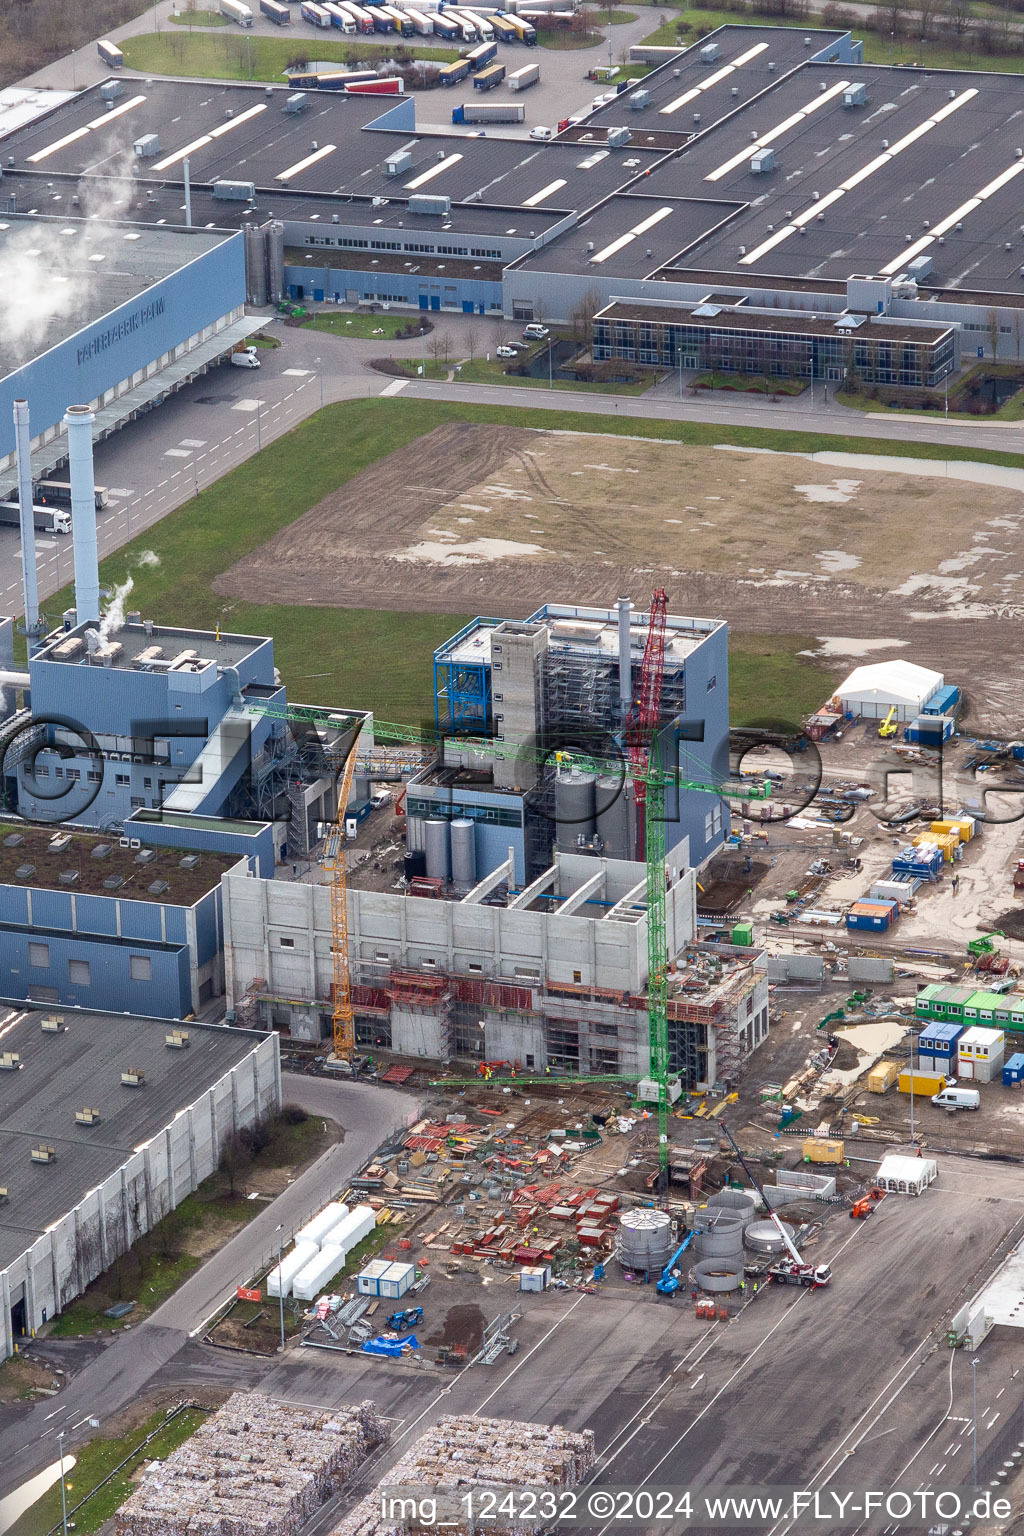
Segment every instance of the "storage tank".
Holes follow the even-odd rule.
[[[296,1234],[295,1243],[314,1243],[319,1249],[328,1234],[349,1211],[349,1207],[341,1202],[330,1202]]]
[[[773,1221],[764,1220],[751,1223],[743,1236],[747,1247],[755,1253],[773,1255],[785,1251],[785,1244]],[[788,1223],[782,1223],[791,1241],[793,1237],[793,1229]]]
[[[293,1279],[292,1288],[294,1296],[298,1299],[310,1301],[323,1289],[325,1285],[344,1265],[345,1253],[341,1247],[333,1244],[326,1244]]]
[[[315,1242],[299,1243],[283,1258],[279,1267],[275,1266],[270,1272],[267,1279],[267,1295],[276,1297],[290,1294],[293,1278],[318,1255],[319,1250]]]
[[[709,1198],[706,1204],[709,1210],[725,1210],[739,1218],[744,1228],[755,1218],[757,1207],[753,1196],[745,1191],[733,1189],[723,1189]]]
[[[694,1271],[694,1280],[701,1290],[713,1294],[727,1293],[738,1289],[743,1278],[743,1268],[742,1259],[738,1262],[725,1259],[711,1259],[696,1265]]]
[[[263,226],[266,248],[266,265],[268,301],[274,303],[278,302],[283,298],[284,282],[284,224],[278,220],[273,220]]]
[[[695,1257],[699,1261],[714,1259],[741,1259],[743,1250],[744,1224],[740,1218],[724,1210],[707,1223],[705,1230],[697,1232],[694,1241]]]
[[[450,825],[448,821],[436,818],[426,819],[424,826],[425,840],[426,872],[428,877],[448,881],[450,872]]]
[[[374,1231],[376,1224],[376,1213],[369,1205],[360,1205],[353,1208],[330,1232],[328,1240],[330,1245],[340,1248],[345,1256],[360,1242]]]
[[[451,823],[451,852],[452,880],[455,885],[469,889],[476,884],[476,864],[475,825],[471,819],[455,819]]]
[[[667,1212],[653,1209],[639,1209],[623,1212],[620,1218],[616,1247],[616,1256],[624,1269],[642,1271],[663,1270],[673,1252],[676,1244],[671,1218]]]
[[[604,775],[597,779],[595,787],[595,819],[596,831],[602,840],[604,856],[615,859],[629,859],[632,855],[632,840],[630,834],[630,823],[633,806],[632,797],[622,778],[614,775]]]
[[[576,846],[580,838],[589,841],[593,836],[595,829],[595,804],[596,776],[574,769],[558,773],[555,782],[555,805],[557,846],[561,850],[569,850]]]
[[[407,882],[415,878],[425,876],[427,872],[426,855],[422,850],[407,851],[403,858],[403,875]]]
[[[247,223],[244,227],[244,251],[247,295],[249,302],[255,305],[264,305],[267,301],[266,251],[263,237],[259,229]]]

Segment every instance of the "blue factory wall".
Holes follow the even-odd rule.
[[[311,263],[302,266],[286,265],[284,271],[285,290],[292,300],[351,302],[353,293],[360,300],[375,300],[406,304],[425,310],[457,310],[468,313],[501,312],[503,300],[502,281],[457,280],[453,282],[405,273],[317,267]]]
[[[689,729],[696,735],[703,724],[703,740],[681,740],[678,749],[679,777],[692,780],[718,782],[729,776],[729,727],[728,630],[724,624],[700,643],[685,660],[686,710],[662,737],[662,761],[667,765],[676,761],[675,737],[677,728],[681,736]],[[684,836],[689,838],[690,863],[698,865],[725,842],[729,819],[725,804],[718,796],[697,791],[682,791],[666,795],[667,845],[673,848]]]
[[[15,398],[29,400],[33,437],[59,423],[68,404],[90,402],[244,303],[246,294],[243,235],[240,231],[143,292],[0,381],[0,457],[14,451],[12,407]]]
[[[154,944],[141,941],[127,944],[117,939],[95,935],[68,934],[44,928],[14,929],[0,922],[3,960],[0,964],[0,991],[6,998],[51,1001],[60,1005],[177,1019],[185,1018],[193,1011],[190,956],[186,945]],[[147,976],[141,978],[139,960],[146,962]],[[43,954],[45,948],[45,965],[32,963]],[[75,981],[71,980],[71,966],[75,964]]]

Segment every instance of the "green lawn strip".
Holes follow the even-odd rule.
[[[281,346],[281,340],[275,336],[261,333],[256,333],[249,338],[246,344],[261,349],[275,350]]]
[[[593,26],[604,25],[620,25],[627,24],[637,21],[639,13],[631,10],[613,8],[609,10],[596,5],[590,5],[586,7],[587,14]]]
[[[798,396],[808,387],[805,381],[713,371],[700,374],[693,382],[693,386],[699,389],[716,390],[723,392],[746,392]]]
[[[136,1455],[132,1455],[145,1439],[165,1422],[166,1414],[157,1412],[140,1425],[116,1439],[96,1438],[76,1452],[76,1464],[65,1472],[66,1494],[69,1511],[83,1500],[127,1457],[132,1456],[123,1468],[74,1514],[75,1536],[89,1536],[113,1516],[134,1489],[131,1478],[141,1465],[155,1459],[164,1459],[194,1434],[207,1415],[201,1410],[189,1408],[182,1411]],[[8,1536],[43,1536],[61,1524],[62,1512],[60,1479],[9,1528]]]
[[[383,330],[385,336],[375,338],[381,340],[392,340],[411,323],[417,323],[417,317],[406,313],[400,315],[339,311],[315,313],[308,322],[304,322],[303,328],[353,338],[373,339],[375,331]]]
[[[388,61],[411,63],[415,60],[450,62],[459,57],[458,50],[432,47],[409,48],[400,43],[394,45],[349,39],[304,39],[300,42],[286,38],[247,35],[214,36],[200,32],[190,33],[176,32],[144,34],[124,41],[123,50],[128,67],[152,73],[243,80],[282,81],[287,67],[303,56],[315,56],[318,61],[342,65],[349,61],[382,63]]]
[[[174,25],[189,28],[194,26],[203,27],[222,27],[228,25],[228,19],[215,11],[197,9],[171,15],[168,19]]]
[[[537,26],[537,40],[538,44],[552,51],[566,51],[590,48],[602,40],[601,31],[574,31],[570,27],[546,28]]]
[[[750,634],[732,629],[729,639],[730,721],[733,726],[777,726],[798,731],[802,715],[820,708],[844,674],[844,668],[822,668],[817,662],[798,653],[817,648],[814,637],[785,634]]]
[[[71,1337],[100,1330],[121,1329],[127,1324],[136,1323],[163,1303],[199,1267],[201,1260],[189,1254],[180,1254],[172,1256],[152,1255],[145,1260],[144,1277],[136,1295],[131,1297],[137,1303],[133,1312],[123,1319],[110,1319],[103,1315],[105,1308],[94,1307],[89,1300],[89,1292],[72,1303],[54,1320],[50,1333],[51,1337]],[[251,1214],[255,1215],[256,1207],[254,1203]]]
[[[362,470],[436,427],[452,422],[509,423],[523,427],[706,445],[724,443],[798,453],[830,451],[984,462],[1024,468],[1024,455],[971,447],[864,438],[852,435],[694,423],[521,407],[510,418],[507,407],[458,402],[403,400],[399,397],[336,404],[313,416],[103,562],[100,581],[109,587],[133,574],[132,604],[157,621],[210,630],[218,620],[229,631],[274,636],[276,660],[293,702],[355,703],[391,720],[420,721],[432,700],[432,650],[466,621],[466,614],[401,613],[308,606],[263,605],[222,598],[212,590],[214,580],[237,560],[256,549]],[[51,616],[71,605],[71,589],[47,600]],[[139,566],[139,556],[148,549],[158,554],[158,566]]]
[[[643,394],[652,386],[656,379],[654,374],[637,383],[627,384],[600,381],[594,382],[580,382],[555,378],[550,383],[547,377],[538,378],[505,372],[505,363],[501,360],[479,358],[469,361],[460,359],[454,352],[447,363],[427,357],[425,378],[445,380],[454,371],[454,382],[466,384],[490,384],[599,393],[635,396]],[[413,358],[399,360],[401,366],[409,376],[420,376],[423,361]]]

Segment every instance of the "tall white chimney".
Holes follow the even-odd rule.
[[[31,471],[30,416],[27,399],[15,399],[13,407],[16,447],[20,524],[22,551],[24,605],[29,654],[33,651],[39,630],[39,617],[37,571]]]
[[[98,621],[100,616],[97,537],[92,435],[94,416],[88,406],[68,406],[63,420],[68,434],[74,566],[75,597],[78,623]]]
[[[617,600],[618,626],[619,680],[620,705],[623,723],[627,718],[632,701],[631,628],[632,604],[630,598],[621,598]]]

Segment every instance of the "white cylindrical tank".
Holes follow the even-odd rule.
[[[786,1246],[774,1222],[768,1220],[752,1222],[747,1228],[744,1235],[746,1244],[753,1252],[764,1254],[775,1254],[783,1252]],[[794,1230],[790,1223],[782,1223],[791,1241]]]
[[[296,1243],[313,1243],[318,1248],[322,1246],[330,1233],[349,1213],[349,1207],[340,1202],[331,1202],[297,1233],[295,1239]]]
[[[476,884],[476,867],[475,824],[471,819],[456,819],[451,822],[451,850],[452,880],[455,885],[470,888]]]
[[[314,1243],[296,1243],[295,1247],[282,1259],[280,1267],[276,1266],[267,1277],[267,1293],[271,1296],[289,1295],[294,1277],[317,1256],[319,1250]]]
[[[374,1231],[376,1224],[376,1214],[372,1208],[366,1205],[361,1205],[353,1208],[347,1215],[329,1234],[329,1243],[342,1249],[345,1256],[360,1242]]]
[[[427,819],[424,825],[427,877],[448,881],[450,875],[450,822],[439,818]]]
[[[74,405],[67,408],[64,419],[68,437],[74,567],[75,598],[78,623],[98,621],[100,615],[96,515],[92,433],[94,416],[87,406]]]
[[[623,1212],[620,1218],[616,1250],[616,1256],[623,1268],[642,1271],[663,1270],[674,1250],[675,1240],[671,1218],[667,1212],[645,1208]]]
[[[311,1300],[323,1289],[325,1285],[344,1265],[345,1253],[341,1247],[331,1244],[325,1244],[294,1277],[292,1284],[293,1295],[300,1300]]]

